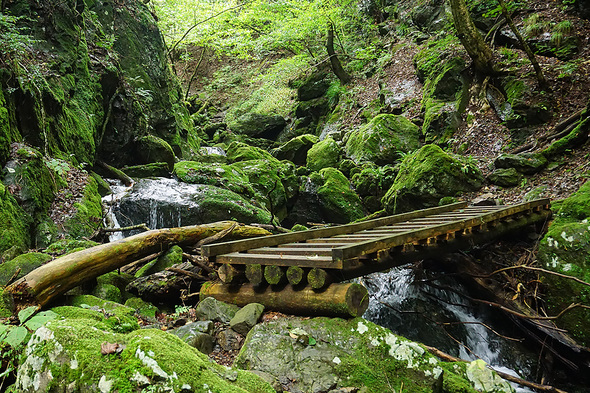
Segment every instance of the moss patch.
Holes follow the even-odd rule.
[[[20,278],[51,260],[51,256],[47,254],[36,252],[32,252],[20,255],[15,258],[0,265],[0,285],[7,285],[9,280],[14,276],[17,280]],[[20,268],[20,272],[15,277],[14,275]]]
[[[312,173],[310,176],[314,182],[321,185],[317,191],[320,201],[320,206],[323,216],[327,222],[343,223],[347,223],[355,220],[364,217],[365,213],[362,203],[358,195],[354,192],[348,179],[338,170],[334,168],[324,168],[318,173]]]
[[[318,171],[324,168],[331,167],[337,168],[340,156],[340,148],[331,136],[328,137],[312,146],[307,153],[306,166],[312,171]]]
[[[75,212],[72,217],[66,220],[64,224],[68,236],[75,239],[90,238],[98,229],[102,223],[102,208],[101,199],[96,181],[90,176],[84,191],[84,195],[81,201],[74,204]]]
[[[12,195],[8,191],[4,185],[0,182],[0,255],[3,260],[11,259],[28,249],[30,245],[30,241],[29,232],[32,221],[31,217],[20,207]]]

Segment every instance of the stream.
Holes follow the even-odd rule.
[[[471,305],[459,294],[468,292],[453,278],[439,274],[435,277],[417,277],[417,272],[410,265],[372,274],[358,279],[368,290],[371,297],[369,307],[363,317],[411,340],[435,347],[454,356],[469,360],[481,359],[497,370],[531,380],[536,372],[535,354],[528,351],[521,345],[491,332],[486,326],[493,326],[499,314],[494,314],[484,307]],[[113,193],[103,198],[105,210],[105,226],[110,227],[128,226],[144,223],[152,229],[203,223],[197,196],[203,192],[203,186],[179,182],[174,179],[156,178],[140,180],[131,187],[122,186],[118,181],[109,181]],[[139,231],[126,231],[112,234],[110,240],[114,241]],[[534,393],[529,389],[514,385],[517,393]],[[443,290],[448,286],[455,291]]]

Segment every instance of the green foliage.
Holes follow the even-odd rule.
[[[17,24],[25,18],[23,17],[16,17],[0,13],[0,40],[2,44],[0,47],[0,61],[6,65],[11,64],[15,64],[20,60],[27,57],[31,54],[32,46],[35,42],[31,36],[25,33],[23,28],[17,27]]]

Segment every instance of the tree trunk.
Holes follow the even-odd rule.
[[[450,0],[451,9],[455,27],[459,38],[472,60],[476,71],[485,75],[490,75],[494,73],[494,66],[492,56],[492,52],[479,33],[472,20],[466,5],[465,0]]]
[[[330,23],[328,25],[328,34],[326,46],[327,51],[330,59],[331,67],[334,73],[339,79],[343,84],[347,84],[351,82],[352,78],[344,69],[334,49],[334,26]]]
[[[186,245],[193,244],[202,239],[210,236],[233,225],[232,221],[226,221],[210,224],[148,231],[111,243],[107,243],[60,257],[32,271],[6,288],[7,291],[13,295],[17,308],[32,304],[44,306],[58,296],[86,281],[119,268],[175,244]],[[241,226],[234,229],[231,237],[240,238],[268,235],[268,231],[258,228],[247,226]]]
[[[268,309],[285,313],[299,315],[353,317],[362,316],[368,306],[369,299],[367,290],[364,286],[355,283],[337,284],[332,284],[324,292],[317,292],[308,287],[296,289],[289,285],[281,289],[274,289],[268,286],[262,291],[258,291],[253,285],[246,284],[236,288],[212,282],[202,285],[199,298],[213,297],[217,300],[242,306],[253,302],[262,304]]]

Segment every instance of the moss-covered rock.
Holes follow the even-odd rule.
[[[297,118],[306,118],[317,124],[318,119],[322,116],[324,116],[328,113],[330,109],[330,105],[328,100],[325,96],[308,101],[300,102],[295,109],[295,114]]]
[[[138,139],[135,146],[137,161],[138,164],[146,164],[163,162],[167,164],[170,171],[173,169],[175,160],[175,155],[169,143],[164,140],[153,135],[148,135]]]
[[[269,152],[260,148],[253,146],[240,142],[233,142],[228,146],[227,153],[227,157],[230,162],[235,162],[240,161],[262,159],[268,160],[269,159],[275,159]]]
[[[32,218],[20,207],[15,199],[4,185],[0,182],[0,260],[8,260],[15,257],[29,248],[31,240],[29,235],[32,222]]]
[[[152,261],[151,261],[138,270],[134,277],[142,277],[162,271],[169,267],[182,263],[182,257],[183,249],[176,245],[171,247],[168,251]]]
[[[442,197],[455,196],[463,192],[475,191],[482,185],[483,177],[478,168],[467,160],[452,156],[446,153],[439,147],[435,145],[426,145],[415,153],[405,157],[401,164],[394,183],[382,200],[385,209],[390,213],[396,213],[436,206]]]
[[[433,384],[442,375],[442,391],[449,393],[501,392],[510,393],[515,390],[487,367],[478,372],[480,364],[448,363],[439,361],[419,344],[393,334],[388,330],[360,318],[349,320],[321,318],[307,319],[292,318],[259,323],[249,333],[243,347],[235,361],[237,367],[267,373],[281,381],[283,389],[294,391],[327,391],[344,387],[365,388],[369,392],[384,392],[403,385],[403,391],[431,393]]]
[[[45,252],[52,254],[62,255],[67,254],[89,248],[98,245],[99,243],[93,241],[87,240],[66,239],[62,239],[53,243],[46,248]]]
[[[117,303],[121,303],[123,299],[122,297],[121,290],[112,284],[100,283],[95,286],[92,292],[92,295],[98,298],[109,301]]]
[[[103,197],[112,193],[111,187],[110,187],[109,183],[104,180],[101,176],[94,172],[90,172],[89,175],[96,181],[98,189],[99,194]]]
[[[74,239],[91,238],[102,224],[102,206],[101,197],[99,193],[97,184],[92,177],[88,177],[87,183],[84,190],[84,194],[80,201],[74,204],[74,212],[72,212],[70,217],[65,220],[64,227],[67,236]]]
[[[590,182],[586,182],[575,194],[561,203],[553,221],[539,246],[538,259],[545,268],[558,273],[576,277],[586,282],[590,282]],[[574,281],[552,275],[544,275],[543,280],[547,292],[545,299],[549,314],[555,315],[574,303],[590,304],[590,288]],[[586,309],[575,309],[566,313],[556,321],[558,326],[565,329],[579,342],[585,346],[590,346],[590,311]]]
[[[540,153],[523,153],[519,154],[503,154],[496,158],[494,164],[496,168],[515,168],[518,172],[529,175],[540,172],[546,166],[548,162],[547,158]]]
[[[395,161],[400,158],[400,153],[405,153],[410,152],[420,147],[419,136],[419,127],[412,123],[403,116],[384,114],[376,116],[371,122],[355,131],[351,132],[345,146],[347,156],[356,162],[370,161],[380,165],[392,164]]]
[[[349,181],[341,172],[334,168],[324,168],[318,172],[314,172],[310,176],[313,182],[319,185],[317,189],[317,194],[319,198],[320,210],[325,222],[342,223],[347,223],[358,219],[364,217],[365,213],[362,203],[359,197],[353,190]]]
[[[279,133],[283,130],[286,125],[285,119],[279,115],[266,115],[250,112],[239,117],[233,122],[228,125],[232,131],[252,137],[259,137],[274,140]]]
[[[298,165],[305,165],[308,151],[314,145],[320,140],[317,136],[309,134],[305,134],[294,138],[271,151],[273,156],[280,160],[288,160]]]
[[[505,120],[506,126],[512,129],[545,123],[550,120],[552,115],[550,102],[542,96],[534,93],[534,88],[532,84],[537,81],[513,77],[507,77],[502,80],[502,87],[505,93],[506,101],[510,105],[510,110],[506,116]]]
[[[356,173],[352,176],[351,181],[357,193],[361,198],[365,207],[370,212],[375,212],[382,209],[381,199],[393,184],[397,171],[393,166],[387,166],[379,167],[372,165],[364,165],[361,171]]]
[[[12,278],[18,279],[46,263],[53,258],[49,255],[44,253],[34,252],[29,252],[31,253],[22,254],[11,260],[0,264],[0,285],[7,285],[9,280]],[[18,275],[14,274],[18,272]]]
[[[130,392],[148,388],[155,391],[189,391],[197,393],[217,392],[238,393],[272,393],[272,388],[257,376],[244,371],[231,369],[210,362],[208,358],[173,335],[159,330],[145,329],[124,334],[104,327],[101,314],[87,310],[55,310],[68,314],[67,318],[55,319],[37,330],[32,336],[18,369],[16,387],[19,392],[50,392],[59,387],[68,387],[74,391],[96,392],[119,391]],[[102,344],[106,345],[107,354],[101,354]]]
[[[309,149],[307,153],[306,166],[312,171],[318,171],[327,167],[337,167],[339,162],[340,152],[340,147],[330,136],[315,144]]]
[[[156,316],[156,314],[160,312],[158,308],[151,303],[147,302],[142,299],[138,297],[131,297],[125,301],[125,306],[135,309],[136,314],[141,317],[154,319]]]
[[[162,177],[170,177],[171,171],[169,168],[169,164],[165,162],[156,162],[152,163],[143,165],[129,166],[122,168],[123,172],[130,177],[135,178]]]
[[[520,183],[522,179],[522,175],[514,168],[507,168],[503,169],[497,169],[490,173],[487,178],[491,183],[499,186],[508,187],[516,186]]]
[[[321,72],[319,73],[315,73],[303,80],[295,81],[292,85],[297,88],[297,97],[299,101],[306,101],[315,99],[324,95],[327,91],[330,85],[330,81],[327,77],[326,73]]]

